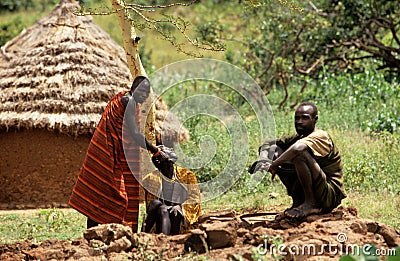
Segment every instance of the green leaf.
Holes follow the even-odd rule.
[[[395,254],[393,255],[389,255],[386,260],[387,261],[399,261],[400,259],[400,246],[395,249]]]
[[[345,255],[347,256],[343,256],[338,260],[341,261],[358,261],[356,259],[349,255]]]

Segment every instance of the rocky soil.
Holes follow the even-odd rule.
[[[12,244],[0,245],[0,260],[119,260],[257,260],[272,260],[280,255],[285,260],[338,260],[341,255],[356,253],[376,254],[383,260],[394,255],[394,249],[400,245],[400,232],[390,226],[371,220],[357,218],[357,209],[340,207],[331,214],[310,216],[302,222],[291,222],[290,220],[274,221],[272,216],[265,212],[263,216],[239,215],[233,211],[228,210],[205,214],[201,217],[197,228],[187,233],[175,236],[170,236],[141,233],[134,234],[129,228],[116,224],[102,225],[85,231],[82,238],[67,241],[61,240],[47,240],[37,244],[27,241]]]

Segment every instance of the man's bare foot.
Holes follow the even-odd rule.
[[[283,220],[286,216],[285,215],[286,209],[285,211],[277,214],[274,219],[275,221],[279,221]]]
[[[288,211],[285,211],[285,215],[290,218],[295,219],[302,219],[308,216],[313,214],[317,214],[321,213],[321,208],[320,208],[316,206],[305,203],[303,203],[303,204],[297,207],[289,209]]]
[[[293,209],[293,205],[292,207],[288,208],[284,211],[280,213],[275,216],[275,221],[280,221],[288,217],[287,214],[287,212]]]

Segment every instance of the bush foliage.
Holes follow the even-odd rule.
[[[343,155],[345,185],[348,190],[367,190],[386,191],[390,193],[400,193],[400,185],[398,181],[398,173],[400,173],[399,145],[399,113],[400,87],[396,80],[387,81],[381,73],[373,70],[368,70],[364,73],[355,75],[348,74],[339,76],[332,74],[322,75],[318,81],[312,81],[309,88],[304,92],[300,100],[315,102],[319,108],[320,118],[317,127],[327,130],[333,137]],[[191,132],[191,142],[181,145],[186,154],[193,156],[199,154],[199,140],[206,135],[213,137],[217,148],[215,156],[207,165],[195,171],[201,181],[206,181],[218,175],[227,163],[230,154],[232,143],[231,137],[216,119],[201,114],[188,120],[184,124]],[[197,83],[195,88],[193,83],[185,83],[184,85],[175,87],[165,94],[165,100],[171,105],[190,95],[204,93],[218,96],[235,106],[246,122],[247,131],[250,138],[249,164],[257,158],[257,149],[261,143],[257,121],[248,105],[235,93],[209,83]],[[280,88],[275,88],[267,97],[274,110],[277,136],[293,133],[293,109],[277,110],[281,92]],[[245,187],[249,179],[245,168],[235,187],[237,189]],[[295,89],[299,87],[294,85],[289,89]],[[297,98],[291,97],[292,101]]]

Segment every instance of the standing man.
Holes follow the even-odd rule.
[[[316,105],[310,102],[304,102],[296,109],[294,120],[297,134],[285,137],[263,144],[260,148],[260,156],[261,160],[254,162],[249,169],[250,174],[258,171],[266,170],[272,174],[272,178],[277,174],[287,190],[288,195],[292,197],[293,205],[275,218],[279,220],[283,218],[302,219],[312,214],[328,213],[338,206],[346,196],[344,192],[342,180],[342,169],[340,153],[327,132],[315,128],[318,118],[318,111]]]
[[[139,130],[139,105],[148,98],[150,91],[150,82],[145,76],[138,76],[133,82],[130,91],[121,92],[114,96],[108,104],[91,139],[83,164],[69,201],[70,206],[88,217],[87,228],[106,223],[118,223],[130,226],[133,232],[137,231],[139,207],[139,181],[134,177],[140,173],[140,148],[148,149],[153,155],[166,156],[158,148],[149,142]],[[123,132],[129,134],[123,136]]]

